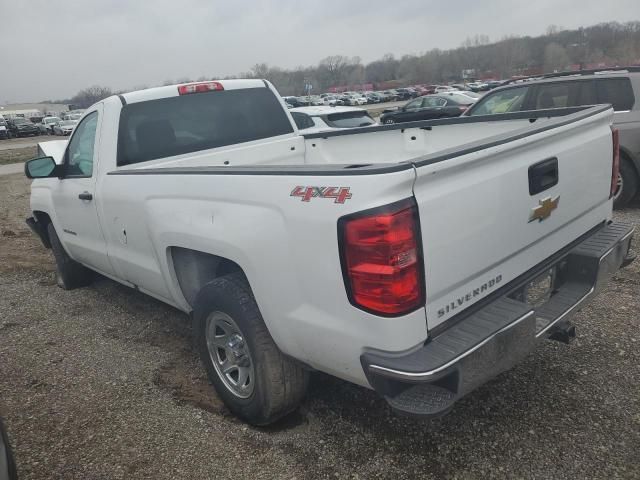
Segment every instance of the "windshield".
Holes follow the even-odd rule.
[[[487,115],[514,112],[520,111],[529,86],[523,86],[495,92],[484,97],[476,103],[475,107],[469,112],[469,115]]]
[[[77,124],[78,122],[75,120],[64,120],[66,121],[61,121],[60,124],[62,126],[72,126]]]
[[[13,119],[13,123],[16,124],[26,124],[31,123],[30,121],[24,118],[16,117],[18,118]]]
[[[57,117],[48,117],[43,120],[43,122],[47,124],[52,123],[57,123],[61,119]]]
[[[326,116],[326,123],[330,126],[336,128],[351,128],[367,126],[375,124],[375,121],[370,117],[368,113],[363,111],[361,112],[355,111],[357,112],[347,112],[330,114]]]

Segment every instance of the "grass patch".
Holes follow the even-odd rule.
[[[31,146],[29,147],[25,147],[13,149],[4,150],[0,150],[0,165],[4,165],[23,162],[37,157],[37,146]]]

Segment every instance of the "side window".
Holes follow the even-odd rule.
[[[580,86],[580,90],[576,99],[572,106],[594,105],[598,103],[596,93],[595,85],[593,81],[582,81],[584,82],[579,82]]]
[[[98,116],[98,112],[92,112],[78,125],[70,141],[66,154],[66,176],[76,176],[91,177],[93,172],[94,150],[96,132]]]
[[[629,78],[609,78],[605,79],[596,79],[596,87],[598,99],[598,103],[613,105],[614,111],[621,111],[630,110],[633,108],[635,101],[633,90]]]
[[[432,108],[437,107],[441,107],[446,105],[446,100],[440,97],[425,97],[424,100],[424,106],[427,107]]]
[[[506,113],[517,112],[521,111],[529,86],[521,86],[523,87],[511,88],[490,94],[480,99],[476,105],[469,113],[469,115],[486,115]]]
[[[422,107],[422,99],[417,99],[410,102],[405,106],[405,110],[414,110]]]
[[[313,121],[308,115],[298,112],[291,112],[294,121],[299,130],[310,128],[315,126]]]
[[[557,83],[543,84],[538,86],[536,92],[536,97],[534,103],[534,110],[544,109],[564,108],[569,106],[570,91],[571,85],[575,88],[578,86],[573,82],[563,82],[561,83]]]

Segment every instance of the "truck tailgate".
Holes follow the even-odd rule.
[[[427,300],[427,326],[433,329],[544,260],[611,216],[610,190],[612,166],[612,111],[593,108],[589,113],[575,114],[564,120],[542,127],[530,126],[530,134],[520,131],[490,139],[482,144],[463,146],[458,155],[443,151],[439,156],[415,163],[417,175],[414,191],[420,214]]]

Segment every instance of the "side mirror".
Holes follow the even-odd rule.
[[[30,160],[25,163],[25,176],[30,179],[58,177],[58,167],[52,156],[48,156]]]

